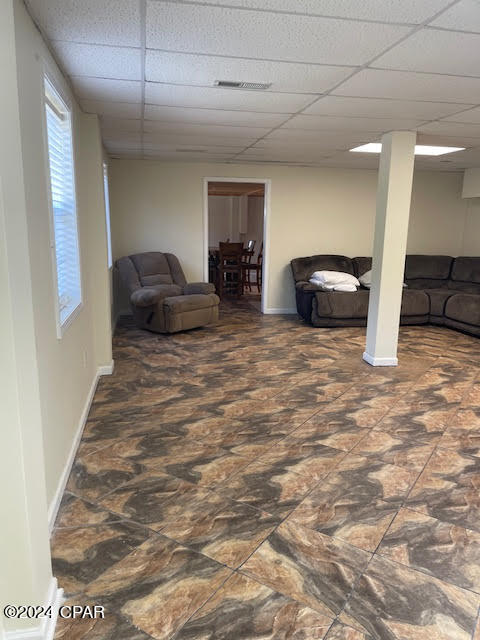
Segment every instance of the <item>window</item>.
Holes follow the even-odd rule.
[[[45,103],[51,209],[52,222],[51,227],[52,237],[51,246],[55,269],[55,281],[57,292],[57,333],[60,338],[64,329],[82,303],[81,280],[79,254],[72,140],[72,128],[71,111],[62,99],[50,81],[45,76]]]
[[[104,198],[105,202],[106,230],[107,240],[107,248],[108,268],[110,269],[112,266],[112,256],[111,237],[110,214],[109,192],[108,177],[108,166],[106,162],[103,166]]]

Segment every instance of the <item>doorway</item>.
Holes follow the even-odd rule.
[[[268,221],[270,181],[265,179],[217,178],[204,178],[204,278],[214,283],[222,296],[231,292],[262,313],[266,312],[268,237]],[[243,268],[236,273],[223,273],[220,256],[227,247],[241,250]]]

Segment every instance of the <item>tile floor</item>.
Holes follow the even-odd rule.
[[[115,337],[115,374],[100,381],[51,540],[55,573],[72,603],[105,605],[105,620],[59,621],[56,639],[137,640],[174,638],[178,640],[466,640],[480,638],[478,619],[480,596],[480,341],[440,327],[401,328],[399,368],[373,369],[361,361],[365,329],[313,329],[294,316],[261,316],[247,302],[224,304],[219,326],[166,337],[137,330],[127,319],[120,324]]]

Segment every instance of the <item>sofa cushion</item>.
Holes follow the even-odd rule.
[[[215,306],[219,305],[219,297],[215,294],[191,294],[165,298],[163,302],[164,307],[174,314],[182,313],[204,308]]]
[[[365,318],[368,316],[369,290],[360,290],[354,293],[332,292],[320,292],[316,293],[316,309],[318,317],[323,317],[343,319],[348,318]],[[417,290],[409,290],[407,289],[403,291],[401,314],[403,316],[421,316],[428,315],[430,306],[428,297],[425,292]]]
[[[467,292],[468,293],[480,293],[480,257],[459,257],[454,260],[451,276],[448,285],[449,288]]]
[[[409,287],[417,289],[438,288],[447,287],[448,278],[449,278],[453,261],[453,258],[449,256],[421,255],[407,255],[405,265],[405,279]]]
[[[142,286],[149,286],[163,284],[172,284],[173,282],[169,263],[165,254],[160,252],[147,252],[129,256],[137,269]]]
[[[480,295],[464,293],[458,293],[449,298],[445,307],[445,316],[453,320],[475,326],[480,327]]]
[[[441,289],[427,289],[425,290],[430,300],[430,315],[437,316],[444,316],[446,301],[453,295],[455,295],[456,291],[445,288]]]
[[[345,256],[333,255],[318,255],[293,259],[291,263],[292,270],[295,282],[302,281],[308,281],[314,272],[323,270],[344,272],[354,275],[353,263],[351,259]]]
[[[352,260],[356,277],[358,278],[372,269],[372,257],[356,257]]]

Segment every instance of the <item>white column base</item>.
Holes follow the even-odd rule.
[[[19,630],[11,630],[5,632],[5,640],[53,640],[58,616],[59,610],[65,599],[63,593],[63,589],[58,587],[56,578],[52,578],[45,604],[45,608],[51,606],[52,610],[52,617],[42,618],[38,626],[31,628]]]
[[[377,358],[371,355],[366,352],[363,353],[363,358],[366,362],[372,366],[398,366],[398,357],[386,358]]]

